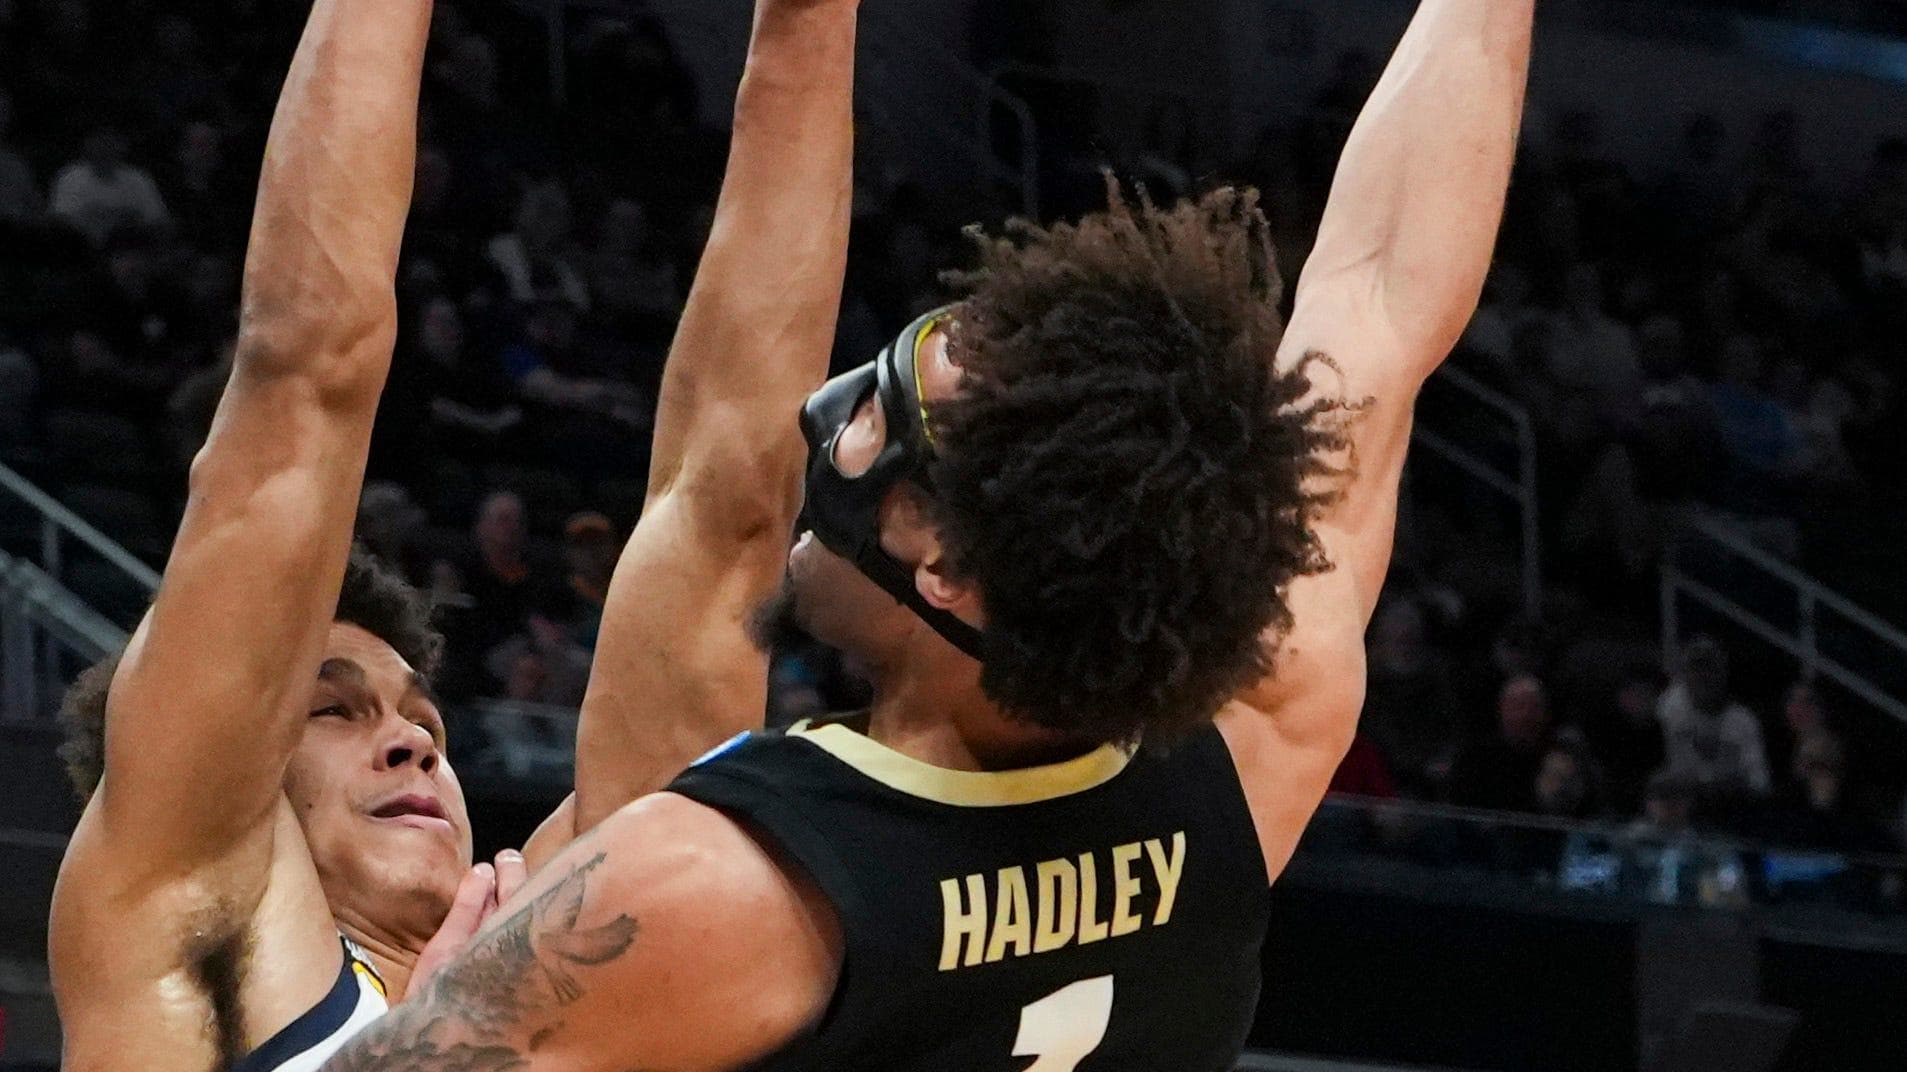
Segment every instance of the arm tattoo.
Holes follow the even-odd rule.
[[[574,969],[604,964],[622,955],[633,942],[637,922],[625,914],[595,928],[579,928],[578,921],[585,899],[587,876],[606,859],[603,853],[578,866],[498,926],[474,942],[454,968],[439,977],[428,996],[433,1005],[442,1004],[477,1031],[491,1036],[535,1013],[573,1003],[585,993]]]
[[[577,969],[607,964],[625,954],[637,933],[637,921],[625,913],[597,926],[579,926],[588,875],[603,863],[607,854],[600,853],[580,864],[477,940],[418,997],[405,1003],[359,1035],[324,1066],[324,1072],[513,1072],[531,1067],[528,1057],[562,1026],[554,1014],[586,993]],[[530,1030],[521,1050],[506,1040],[520,1027]]]

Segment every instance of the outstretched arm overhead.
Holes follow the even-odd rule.
[[[1424,0],[1345,147],[1315,247],[1298,285],[1292,319],[1276,360],[1286,368],[1323,353],[1342,373],[1315,366],[1316,387],[1362,407],[1349,428],[1351,475],[1315,525],[1331,571],[1293,582],[1287,596],[1294,623],[1283,639],[1274,673],[1240,697],[1221,722],[1246,782],[1270,871],[1281,871],[1355,733],[1365,682],[1364,634],[1388,570],[1396,524],[1399,489],[1418,391],[1455,345],[1476,308],[1494,249],[1520,126],[1529,63],[1534,0]]]
[[[803,399],[826,378],[844,277],[851,197],[853,67],[858,0],[761,0],[736,107],[733,143],[713,229],[672,348],[661,389],[646,510],[613,576],[578,736],[575,796],[529,847],[532,866],[634,798],[664,785],[702,751],[759,722],[766,703],[766,658],[748,639],[747,618],[779,583],[801,494],[800,476],[807,452],[796,421]]]
[[[300,734],[341,585],[375,410],[388,368],[395,331],[394,274],[412,183],[418,86],[431,11],[430,0],[318,0],[287,79],[268,142],[246,267],[236,359],[209,437],[192,467],[188,503],[157,598],[120,662],[107,702],[104,775],[74,845],[103,835],[115,867],[173,878],[227,858],[236,848],[268,837],[286,766]]]

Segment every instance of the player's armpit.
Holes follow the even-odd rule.
[[[324,1066],[326,1072],[665,1068],[678,1072],[721,1072],[741,1068],[786,1044],[825,1010],[835,982],[839,940],[831,915],[739,827],[713,810],[670,794],[657,794],[621,811],[546,867],[430,987],[357,1037]]]
[[[1366,664],[1362,617],[1354,606],[1357,586],[1347,571],[1335,571],[1294,581],[1288,596],[1297,626],[1280,641],[1273,673],[1243,693],[1220,714],[1217,723],[1231,754],[1249,805],[1271,881],[1283,871],[1354,738],[1365,694]]]

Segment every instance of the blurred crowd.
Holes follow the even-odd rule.
[[[699,125],[696,86],[656,24],[642,17],[599,19],[572,40],[567,93],[587,108],[550,104],[541,21],[501,5],[438,2],[424,91],[414,206],[398,281],[401,337],[377,425],[361,519],[364,538],[435,595],[450,642],[444,693],[572,707],[580,698],[609,573],[643,502],[654,398],[667,345],[713,213],[727,134]],[[101,3],[96,0],[0,0],[0,444],[0,457],[148,561],[160,560],[183,508],[188,463],[207,434],[229,367],[250,208],[277,87],[303,21],[303,8],[249,0]],[[864,185],[857,203],[855,280],[844,321],[844,349],[865,350],[935,284],[952,228],[930,229],[906,187]],[[123,618],[138,613],[138,596],[79,569],[70,577],[82,594]],[[796,661],[790,688],[822,685],[828,659]]]
[[[1907,395],[1901,349],[1907,297],[1907,140],[1875,145],[1867,173],[1850,186],[1811,171],[1792,115],[1771,114],[1742,129],[1702,114],[1641,173],[1604,148],[1599,115],[1586,109],[1537,116],[1514,187],[1499,267],[1456,361],[1536,416],[1551,593],[1542,615],[1522,614],[1509,596],[1515,559],[1474,516],[1490,512],[1448,488],[1420,494],[1394,584],[1373,628],[1366,730],[1340,778],[1341,789],[1678,830],[1717,829],[1840,852],[1897,849],[1899,776],[1863,758],[1876,721],[1857,722],[1808,681],[1745,665],[1736,638],[1698,638],[1665,667],[1655,645],[1654,573],[1676,516],[1696,508],[1717,512],[1807,569],[1876,603],[1907,597],[1899,539],[1907,513]],[[657,26],[640,18],[596,20],[572,46],[566,109],[548,103],[539,24],[500,6],[439,0],[424,101],[415,204],[399,276],[402,336],[378,425],[359,525],[365,541],[433,593],[451,642],[443,692],[564,708],[580,701],[613,562],[642,506],[654,395],[670,334],[710,223],[726,138],[699,124],[695,83]],[[249,209],[270,109],[303,12],[259,0],[0,0],[0,456],[145,558],[161,558],[229,365]],[[1314,100],[1228,161],[1176,103],[1155,107],[1139,143],[1112,162],[1163,200],[1223,175],[1264,189],[1287,271],[1302,266],[1341,143],[1378,72],[1375,57],[1348,54]],[[958,261],[960,221],[993,217],[992,205],[942,206],[876,168],[863,168],[840,348],[856,362],[936,294],[937,270]],[[1047,197],[1057,212],[1092,208],[1106,151],[1077,129],[1092,102],[1055,98],[1072,110],[1044,124]],[[783,721],[856,701],[858,685],[833,655],[806,645],[777,661],[772,717]],[[98,604],[134,613],[124,599],[75,579]]]
[[[1810,679],[1788,658],[1718,619],[1665,662],[1659,642],[1658,568],[1682,517],[1700,513],[1897,621],[1907,620],[1907,347],[1907,139],[1880,142],[1854,182],[1831,181],[1809,167],[1795,115],[1773,112],[1736,125],[1700,113],[1641,171],[1607,148],[1594,110],[1534,110],[1517,170],[1496,269],[1454,363],[1529,411],[1536,434],[1546,593],[1541,613],[1531,614],[1515,600],[1516,555],[1496,502],[1479,500],[1463,479],[1423,467],[1393,582],[1371,630],[1371,684],[1362,737],[1339,782],[1346,790],[1680,831],[1701,830],[1835,852],[1899,851],[1907,834],[1901,803],[1900,726]],[[1230,172],[1265,189],[1288,264],[1302,259],[1328,186],[1330,163],[1378,69],[1373,56],[1343,56],[1332,82],[1297,123],[1272,127]],[[1431,393],[1424,410],[1444,430],[1479,424],[1484,411]],[[1754,578],[1728,577],[1730,596],[1755,606]],[[1899,665],[1860,666],[1898,685]],[[1181,158],[1177,171],[1195,175],[1211,165]]]

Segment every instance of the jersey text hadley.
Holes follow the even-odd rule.
[[[1170,922],[1185,861],[1188,840],[1183,830],[1166,838],[1116,845],[1108,852],[1092,852],[940,881],[944,928],[939,967],[942,972],[1088,944],[1133,933],[1144,926],[1161,926]],[[1143,899],[1153,902],[1150,914],[1134,909]]]

